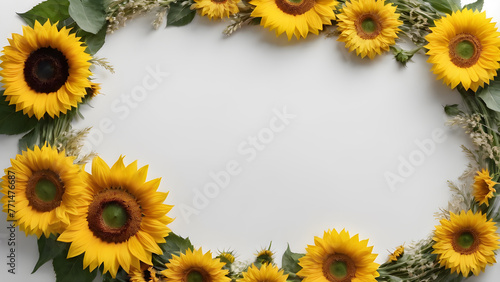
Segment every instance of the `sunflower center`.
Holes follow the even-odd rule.
[[[64,85],[69,75],[69,66],[66,58],[63,53],[56,49],[49,47],[43,47],[32,52],[26,60],[24,66],[24,74],[25,80],[29,87],[35,91],[41,93],[48,93],[55,92]]]
[[[192,271],[188,273],[187,278],[187,282],[203,282],[203,276],[200,272],[196,271]]]
[[[49,202],[53,200],[54,200],[55,197],[57,192],[57,188],[55,184],[49,180],[45,179],[40,179],[36,185],[35,186],[35,193],[37,197],[41,200],[45,202]]]
[[[362,28],[364,32],[368,33],[372,33],[376,30],[377,26],[374,20],[370,18],[366,18],[361,24],[361,28]]]
[[[150,281],[151,277],[152,279],[151,272],[148,270],[144,270],[143,273],[143,277],[145,281]]]
[[[475,48],[472,42],[466,40],[459,42],[456,46],[456,54],[462,58],[463,59],[469,59],[473,56],[475,52]]]
[[[295,16],[304,14],[312,8],[313,8],[315,4],[315,0],[275,0],[275,2],[279,9],[283,11],[284,13]]]
[[[351,258],[345,255],[341,254],[332,254],[324,261],[323,266],[323,274],[325,278],[329,281],[338,282],[347,282],[351,281],[351,279],[355,277],[356,268],[354,263]]]
[[[460,247],[465,249],[469,249],[474,243],[474,235],[469,232],[465,232],[459,236],[457,242]]]
[[[109,203],[108,205],[104,207],[102,214],[102,217],[106,225],[111,228],[120,228],[124,226],[126,224],[127,220],[127,212],[121,205],[114,203]]]
[[[358,17],[354,24],[358,35],[360,37],[363,39],[373,39],[377,37],[380,33],[382,29],[378,15],[370,13],[367,13],[362,15]]]
[[[457,66],[463,68],[467,68],[472,66],[476,64],[480,57],[482,49],[480,41],[474,36],[470,34],[466,33],[462,33],[457,35],[450,41],[449,46],[449,55],[452,62]]]
[[[26,190],[26,196],[31,207],[36,210],[42,212],[48,212],[60,206],[65,189],[64,184],[57,173],[50,170],[41,170],[33,172],[27,183]]]
[[[335,277],[338,279],[342,279],[346,277],[348,273],[347,266],[345,262],[343,261],[334,261],[330,266],[330,273]]]
[[[199,269],[191,269],[190,271],[185,274],[182,280],[182,282],[212,282],[211,278],[210,277],[206,272],[206,271]]]
[[[142,212],[140,206],[132,195],[121,189],[108,189],[94,196],[93,202],[89,205],[87,220],[89,228],[95,236],[108,243],[121,243],[127,241],[130,237],[135,235],[140,228],[142,220]]]
[[[452,244],[454,250],[462,254],[469,254],[474,253],[477,249],[480,243],[476,236],[475,232],[466,230],[466,231],[459,233],[456,234],[453,239]]]

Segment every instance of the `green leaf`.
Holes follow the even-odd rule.
[[[285,273],[293,273],[295,274],[301,270],[302,268],[298,263],[300,258],[304,256],[304,254],[297,253],[293,253],[290,249],[290,246],[288,245],[286,250],[282,258],[282,267],[285,271]]]
[[[477,0],[476,2],[465,5],[464,8],[466,8],[470,9],[474,11],[474,10],[481,11],[483,7],[484,3],[484,0]]]
[[[129,282],[130,280],[127,273],[120,267],[115,278],[113,278],[109,272],[106,273],[102,275],[103,279],[103,282]]]
[[[168,12],[167,21],[167,26],[183,26],[188,24],[195,18],[196,11],[190,9],[191,5],[191,1],[185,1],[179,0],[179,2],[175,2],[170,4],[170,8]]]
[[[85,31],[93,34],[97,34],[102,28],[106,23],[106,15],[103,0],[69,0],[69,15],[75,20],[79,27]]]
[[[77,31],[77,36],[82,38],[82,40],[86,42],[87,47],[86,52],[92,55],[96,54],[99,49],[104,45],[105,41],[106,34],[107,28],[107,24],[105,24],[97,34],[93,34],[80,29],[80,30]]]
[[[483,89],[478,90],[476,94],[479,97],[485,102],[486,106],[492,110],[499,112],[500,112],[500,78],[497,77],[495,80],[490,82],[490,84]]]
[[[0,90],[0,134],[14,135],[26,132],[30,130],[35,127],[38,121],[35,117],[30,118],[26,115],[23,114],[23,111],[16,111],[15,105],[9,105],[9,102],[5,100],[7,98],[3,94],[5,90]]]
[[[65,250],[69,244],[62,242],[57,241],[56,235],[51,234],[49,238],[42,236],[38,239],[39,258],[32,272],[32,274],[38,270],[42,265],[51,260],[65,251]]]
[[[187,249],[193,249],[193,246],[188,238],[183,238],[171,232],[169,236],[165,237],[166,242],[158,245],[162,250],[163,254],[159,255],[153,254],[153,262],[155,266],[161,269],[165,269],[165,264],[171,259],[173,255],[179,256],[181,253],[185,253]]]
[[[33,129],[30,131],[21,138],[18,142],[18,147],[19,153],[20,153],[27,150],[27,148],[33,149],[35,144],[36,145],[42,145],[40,144],[39,144],[39,140],[38,135],[35,134],[36,129]]]
[[[459,109],[458,104],[454,104],[452,105],[446,105],[444,108],[445,113],[449,116],[456,116],[463,112]]]
[[[30,10],[24,13],[18,13],[18,15],[22,17],[27,24],[32,27],[33,27],[36,20],[43,24],[49,19],[54,23],[59,21],[63,21],[70,17],[68,10],[69,4],[68,0],[47,0],[37,5]]]
[[[461,9],[461,1],[459,0],[424,0],[424,1],[429,3],[434,8],[439,11],[447,14],[451,14],[453,12]]]
[[[53,264],[54,270],[56,274],[56,282],[92,282],[95,278],[97,274],[97,269],[91,272],[87,269],[83,269],[83,254],[76,257],[67,259],[67,252],[65,251],[60,254],[53,259]]]

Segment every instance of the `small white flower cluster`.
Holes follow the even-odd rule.
[[[429,282],[434,281],[438,278],[439,264],[429,250],[433,243],[431,237],[423,240],[411,243],[405,250],[408,255],[406,260],[404,262],[406,265],[406,270],[408,274],[409,281],[427,281]]]
[[[482,118],[480,114],[475,113],[471,115],[465,114],[456,116],[450,119],[447,123],[450,125],[456,125],[461,126],[470,137],[474,145],[478,146],[478,151],[480,159],[479,161],[483,160],[484,158],[488,158],[494,161],[496,165],[500,165],[500,148],[494,144],[494,136],[486,132],[485,129],[496,130],[492,128],[488,128],[485,124],[482,123]]]
[[[430,32],[429,28],[433,22],[441,17],[437,12],[430,4],[421,0],[394,0],[392,1],[397,7],[397,12],[400,13],[400,18],[405,24],[400,27],[402,31],[412,42],[418,46],[426,44],[425,36]]]

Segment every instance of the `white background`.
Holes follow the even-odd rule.
[[[407,68],[401,67],[389,53],[372,60],[356,57],[334,38],[311,35],[305,40],[287,40],[259,26],[245,27],[227,39],[221,32],[229,22],[214,22],[199,16],[187,27],[151,29],[152,16],[130,21],[127,26],[107,37],[107,42],[96,56],[108,58],[117,71],[113,75],[100,68],[93,69],[96,81],[102,83],[103,93],[82,109],[85,119],[74,124],[74,128],[94,127],[88,147],[96,151],[111,166],[122,153],[127,164],[137,159],[140,165],[150,164],[148,179],[162,177],[160,191],[171,191],[166,203],[176,205],[169,215],[177,219],[169,227],[181,236],[189,236],[196,247],[203,246],[204,251],[234,249],[241,260],[251,260],[253,254],[271,242],[279,263],[288,242],[294,252],[305,252],[306,244],[313,244],[313,236],[322,236],[324,230],[345,228],[353,235],[359,233],[362,239],[369,239],[381,264],[396,246],[427,237],[438,223],[434,216],[440,207],[446,207],[450,194],[445,181],[458,179],[467,162],[459,147],[469,141],[461,129],[445,127],[444,105],[459,102],[459,95],[435,79],[423,54],[417,55]],[[0,225],[0,276],[11,281],[54,281],[52,266],[48,263],[33,275],[29,275],[37,259],[36,238],[17,231],[16,242],[16,276],[6,272],[7,222]],[[210,173],[224,170],[227,162],[239,162],[241,172],[202,209],[187,220],[180,210],[182,206],[193,206],[194,195],[212,181]],[[431,139],[434,130],[442,130],[447,141],[435,144],[435,148],[410,175],[392,189],[384,177],[387,172],[397,173],[402,161],[422,153],[416,142]],[[249,149],[248,137],[266,133],[275,110],[281,111],[284,107],[295,116],[250,162],[237,148]],[[37,1],[4,1],[0,10],[0,45],[5,46],[12,33],[22,33],[22,20],[14,13],[28,11]],[[17,141],[22,136],[0,136],[0,167],[7,168],[17,152]],[[148,74],[147,68],[169,73],[159,85],[142,96],[136,96]],[[485,0],[487,16],[500,21],[500,4],[493,0]],[[500,269],[499,265],[487,268],[487,273],[470,281],[495,281]]]

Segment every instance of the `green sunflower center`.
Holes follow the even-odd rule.
[[[477,37],[471,34],[466,33],[457,34],[453,39],[451,39],[448,47],[449,49],[449,56],[452,63],[461,68],[468,68],[474,66],[477,62],[481,56],[482,48],[481,43]]]
[[[353,261],[349,256],[342,254],[332,254],[327,257],[323,263],[323,275],[328,281],[337,282],[350,282],[353,277],[355,277],[356,271],[356,267]]]
[[[367,18],[363,20],[361,24],[361,28],[362,28],[364,32],[369,33],[369,34],[375,32],[377,28],[377,24],[376,23],[373,19],[369,18]]]
[[[140,230],[142,219],[142,210],[136,198],[125,190],[120,188],[114,188],[105,190],[94,196],[93,202],[89,205],[87,219],[88,226],[95,236],[108,243],[121,243],[126,241]]]
[[[26,60],[24,64],[24,74],[25,80],[29,87],[35,91],[41,93],[48,93],[55,92],[61,88],[66,82],[69,75],[69,67],[68,62],[63,53],[56,49],[49,47],[43,47],[32,52]]]
[[[40,170],[38,171],[34,171],[27,182],[26,189],[26,196],[29,202],[29,205],[34,209],[40,212],[48,212],[60,206],[62,201],[63,195],[65,191],[65,186],[58,173],[51,170]]]
[[[457,240],[457,244],[462,248],[464,249],[468,249],[472,247],[473,244],[474,246],[475,239],[473,234],[469,232],[464,232],[459,236]]]
[[[35,193],[37,197],[41,200],[45,202],[50,202],[54,200],[56,196],[57,192],[57,188],[55,184],[49,180],[47,179],[40,179],[36,185],[35,188]]]
[[[456,45],[456,50],[455,50],[457,55],[464,59],[468,59],[472,58],[475,52],[475,48],[473,43],[467,40],[463,40]]]
[[[304,0],[286,0],[289,2],[293,4],[299,4]]]
[[[185,282],[204,282],[203,275],[199,272],[194,270],[190,272],[189,272],[186,278],[187,281]]]
[[[103,209],[102,216],[104,222],[108,227],[115,228],[119,228],[123,227],[126,223],[128,218],[127,212],[122,206],[115,203],[110,203]]]
[[[334,277],[338,279],[342,279],[346,277],[348,273],[348,271],[346,263],[343,261],[334,261],[334,262],[330,264],[330,272]]]
[[[380,33],[383,27],[380,24],[380,18],[377,14],[373,13],[366,13],[358,17],[354,23],[357,35],[361,38],[367,40],[373,39],[377,37]]]
[[[457,252],[464,255],[475,253],[478,249],[480,244],[480,240],[479,240],[475,231],[476,230],[472,230],[468,229],[470,230],[462,230],[461,232],[457,232],[454,236],[451,242],[452,244],[453,249]]]

